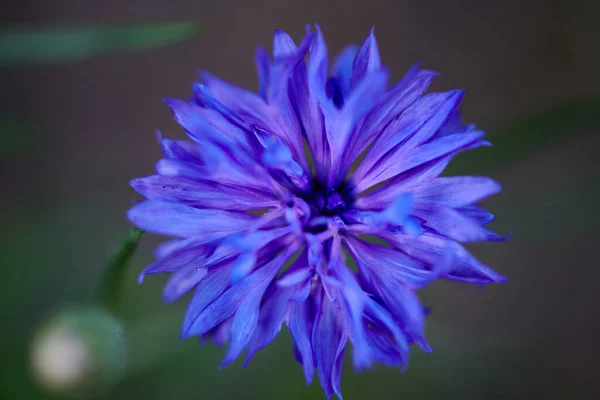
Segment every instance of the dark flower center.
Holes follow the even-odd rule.
[[[313,217],[320,217],[318,216],[329,217],[339,216],[353,204],[354,199],[347,187],[348,187],[347,182],[344,182],[336,188],[332,190],[329,190],[314,179],[311,192],[299,196],[311,207],[311,212]]]

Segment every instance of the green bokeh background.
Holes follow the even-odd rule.
[[[226,1],[222,3],[185,1],[105,2],[101,4],[63,0],[37,7],[26,1],[2,17],[8,28],[0,33],[0,176],[2,180],[0,218],[2,223],[0,297],[0,399],[64,399],[40,386],[32,377],[29,359],[30,341],[48,315],[69,305],[90,304],[102,279],[111,248],[130,230],[123,213],[137,198],[128,185],[130,178],[151,174],[160,153],[153,137],[156,127],[169,137],[184,137],[159,99],[166,97],[186,98],[198,66],[248,88],[257,86],[251,57],[257,44],[269,43],[273,28],[283,28],[300,38],[305,23],[320,22],[332,54],[349,41],[360,42],[374,24],[383,57],[398,80],[414,61],[443,74],[431,89],[466,88],[463,110],[466,120],[488,131],[495,146],[457,157],[447,174],[489,175],[503,183],[504,191],[484,204],[498,216],[492,227],[502,234],[515,230],[509,243],[469,246],[479,258],[509,278],[505,284],[482,288],[441,281],[422,291],[423,304],[433,307],[426,333],[435,353],[427,355],[416,349],[407,373],[381,367],[357,375],[347,361],[342,386],[345,399],[513,399],[595,399],[600,387],[598,362],[598,239],[600,187],[600,76],[598,8],[594,1],[516,2],[357,1],[336,2]],[[110,399],[324,399],[318,380],[306,388],[286,329],[243,370],[240,361],[219,372],[223,349],[177,339],[187,297],[169,306],[160,302],[164,277],[148,277],[142,286],[136,283],[137,274],[151,259],[151,250],[159,239],[147,235],[122,276],[113,311],[124,325],[128,358],[125,374],[114,388],[86,395]],[[202,26],[175,23],[183,18],[201,21]]]

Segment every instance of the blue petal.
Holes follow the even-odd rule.
[[[202,234],[214,240],[249,228],[256,218],[244,213],[237,213],[219,210],[212,210],[198,209],[178,203],[174,203],[157,200],[150,200],[139,203],[129,210],[127,215],[130,221],[140,228],[159,234],[175,236],[184,238]]]
[[[441,157],[466,149],[485,134],[480,131],[474,132],[445,136],[428,143],[426,143],[416,149],[399,162],[395,155],[392,157],[387,158],[387,162],[379,164],[363,178],[356,183],[355,192],[360,192],[410,169]]]
[[[432,181],[440,175],[445,169],[449,161],[449,156],[429,162],[398,175],[383,186],[358,198],[353,205],[360,209],[380,210],[388,206],[399,195],[403,193],[410,192],[415,186],[424,185]]]
[[[182,327],[181,335],[184,336],[192,324],[205,309],[210,304],[216,299],[230,286],[231,264],[227,265],[216,266],[208,269],[208,275],[200,281],[196,288],[196,291],[187,307]]]
[[[290,35],[283,31],[279,29],[275,31],[273,41],[273,57],[277,58],[293,54],[297,51],[297,47],[294,42]]]
[[[226,114],[232,113],[238,118],[240,123],[250,132],[253,125],[258,125],[268,129],[272,118],[272,111],[270,111],[267,104],[262,98],[251,92],[228,83],[207,72],[201,71],[200,75],[204,83],[206,88],[218,103],[230,111]]]
[[[332,151],[332,155],[341,156],[356,123],[380,100],[380,96],[384,93],[387,84],[388,74],[387,70],[382,68],[369,74],[354,89],[350,94],[341,110],[331,109],[325,114],[328,124],[328,138]]]
[[[188,178],[194,180],[200,180],[207,177],[209,174],[203,166],[193,163],[185,161],[181,161],[176,159],[161,159],[156,164],[155,168],[157,173],[162,176],[179,177]]]
[[[335,80],[336,86],[337,94],[332,94],[338,108],[343,106],[344,102],[350,91],[352,72],[352,65],[358,49],[356,45],[351,44],[345,47],[338,55],[333,63],[331,77]],[[337,102],[334,98],[338,97]]]
[[[255,231],[245,234],[233,235],[226,239],[226,243],[231,244],[239,249],[242,253],[236,260],[233,267],[231,279],[232,283],[236,283],[242,279],[253,270],[257,262],[257,252],[262,248],[277,239],[291,232],[293,228],[289,226],[268,230],[261,230]]]
[[[449,245],[452,252],[452,264],[448,273],[444,274],[444,278],[478,284],[498,283],[505,281],[505,277],[497,273],[481,263],[474,257],[463,247],[457,243],[453,243],[442,237],[430,234],[424,234],[417,237],[401,234],[385,237],[394,245],[410,256],[429,265],[434,265],[447,250]]]
[[[411,191],[418,202],[422,202],[433,203],[450,207],[462,207],[481,200],[500,191],[501,187],[498,183],[491,179],[486,177],[441,177],[427,184],[417,187]]]
[[[294,287],[275,287],[271,292],[265,295],[266,300],[260,309],[260,318],[258,325],[248,346],[246,359],[243,365],[247,365],[251,360],[255,353],[265,347],[272,342],[280,330],[290,306],[289,302],[291,298],[295,293],[297,289]]]
[[[430,71],[420,70],[415,65],[405,76],[402,80],[385,94],[379,104],[372,109],[365,119],[358,123],[349,141],[345,150],[343,165],[349,168],[350,164],[355,161],[356,157],[365,150],[370,143],[381,134],[384,129],[408,107],[416,101],[425,91],[436,74]]]
[[[288,34],[279,31],[275,33],[274,46],[274,62],[270,68],[269,85],[267,92],[267,100],[270,105],[277,106],[279,121],[279,128],[275,127],[277,132],[281,138],[292,151],[295,159],[308,171],[308,164],[305,158],[303,146],[302,132],[300,124],[289,95],[290,79],[296,68],[303,60],[314,37],[314,33],[308,33],[297,49]]]
[[[144,269],[138,278],[138,282],[141,283],[145,276],[151,274],[167,273],[174,272],[191,263],[200,263],[204,261],[208,251],[208,247],[195,243],[191,244],[187,241],[177,241],[177,245],[171,245],[171,247],[168,251],[163,253],[164,257],[161,258],[156,262]]]
[[[367,153],[363,162],[357,170],[353,178],[357,182],[370,177],[383,175],[385,178],[378,178],[376,183],[380,182],[393,176],[388,170],[393,170],[393,167],[399,168],[404,165],[404,161],[416,148],[424,143],[434,135],[448,120],[455,111],[463,95],[463,91],[451,91],[453,92],[429,94],[416,102],[397,119],[393,121],[375,141]]]
[[[316,24],[316,36],[311,45],[308,66],[308,81],[310,90],[312,95],[315,96],[320,103],[326,103],[327,101],[325,90],[328,70],[328,53],[326,44],[319,26]]]
[[[210,208],[218,208],[226,210],[240,210],[261,209],[277,205],[279,201],[265,193],[245,187],[239,187],[177,176],[154,175],[135,179],[130,182],[131,186],[139,193],[149,199],[168,201],[173,201],[197,207]]]
[[[395,200],[382,212],[382,219],[386,222],[393,225],[398,226],[403,225],[406,220],[410,214],[413,208],[414,204],[414,200],[412,194],[408,193],[404,193],[397,196]]]
[[[255,144],[251,140],[253,137],[226,119],[222,114],[215,110],[200,107],[180,100],[166,99],[165,102],[169,105],[176,120],[190,135],[195,140],[203,144],[207,139],[224,145],[229,148],[239,147],[252,154],[255,149]]]
[[[456,210],[461,213],[467,217],[472,218],[479,222],[483,226],[484,226],[494,221],[494,215],[480,207],[472,205],[467,206],[459,208]]]
[[[376,325],[382,329],[381,333],[391,338],[393,342],[393,346],[404,363],[408,362],[409,345],[404,335],[400,330],[387,309],[378,304],[364,292],[358,284],[354,275],[343,263],[338,263],[338,268],[331,269],[339,278],[342,283],[341,293],[347,310],[347,314],[351,316],[352,332],[351,339],[354,345],[354,367],[359,370],[371,366],[373,362],[382,360],[387,363],[391,361],[384,355],[376,353],[378,349],[370,346],[367,338],[368,323]],[[387,276],[396,282],[402,282],[397,277]],[[418,303],[420,314],[423,308]],[[389,296],[397,296],[393,291]],[[369,272],[363,268],[363,272]]]
[[[208,273],[206,268],[202,268],[202,263],[200,261],[194,262],[184,266],[173,274],[169,279],[163,290],[163,300],[166,304],[172,302],[184,295],[198,284]]]
[[[256,49],[255,54],[255,63],[257,71],[259,82],[259,93],[260,97],[266,100],[268,83],[269,69],[269,65],[270,63],[268,55],[263,47],[261,46]]]
[[[484,136],[484,132],[480,131],[475,131],[471,132],[445,136],[425,144],[421,146],[408,156],[404,168],[406,170],[443,156],[462,150],[468,150],[481,146],[479,139]],[[476,147],[469,147],[473,145]]]
[[[282,287],[286,287],[295,286],[306,281],[310,277],[313,272],[311,268],[306,268],[296,269],[295,271],[286,274],[277,281],[277,284]]]
[[[313,327],[314,316],[312,312],[311,303],[308,299],[303,301],[295,302],[291,307],[289,315],[286,321],[286,324],[292,335],[299,358],[302,365],[307,385],[310,385],[314,376],[314,364],[311,334]]]
[[[424,338],[424,316],[423,308],[413,290],[421,286],[437,276],[437,273],[427,271],[422,266],[398,252],[376,245],[372,245],[356,240],[349,240],[349,246],[357,262],[359,269],[367,287],[372,293],[393,315],[410,337],[422,347],[428,349],[427,343]]]
[[[203,310],[193,321],[189,326],[184,326],[184,332],[183,337],[204,334],[217,325],[233,315],[237,311],[241,304],[245,302],[250,294],[255,295],[258,293],[261,297],[279,269],[290,255],[290,251],[286,250],[275,258],[269,263],[259,268],[245,279],[234,285]]]
[[[255,330],[258,324],[260,306],[264,292],[267,288],[262,286],[249,292],[244,300],[235,312],[231,328],[230,346],[224,360],[221,362],[221,367],[228,365],[237,359],[243,350],[250,341]]]
[[[319,379],[327,397],[330,398],[334,392],[341,398],[339,385],[341,374],[341,360],[343,360],[343,351],[348,339],[346,324],[343,314],[339,309],[339,305],[334,304],[322,290],[320,308],[317,312],[313,328],[312,337],[312,342],[316,366],[319,374]]]
[[[231,330],[233,321],[233,317],[230,317],[223,322],[218,325],[205,335],[201,336],[200,341],[207,337],[211,338],[214,345],[219,347],[223,346],[228,343],[231,339]]]
[[[378,48],[374,33],[374,29],[372,29],[369,35],[365,40],[359,49],[353,61],[351,81],[351,87],[353,91],[367,75],[380,69],[381,67],[381,62]]]
[[[171,239],[162,242],[156,246],[153,250],[153,256],[158,260],[168,257],[172,255],[177,251],[181,250],[188,246],[188,239]]]
[[[163,138],[161,134],[157,133],[158,140],[161,146],[164,157],[189,162],[200,165],[203,165],[203,158],[201,154],[201,150],[197,143],[181,140],[172,140],[167,138]]]
[[[427,206],[419,205],[414,211],[413,215],[424,220],[425,225],[439,233],[452,239],[463,242],[467,242],[486,241],[491,232],[475,220],[467,217],[459,212],[449,207],[438,205]]]
[[[272,169],[282,171],[293,184],[297,188],[304,192],[308,191],[310,187],[310,179],[307,172],[295,161],[289,148],[280,141],[273,138],[268,138],[264,140],[265,150],[262,156],[262,160],[265,165]]]
[[[326,97],[325,84],[327,77],[328,62],[327,57],[327,49],[318,25],[316,35],[311,45],[308,67],[302,62],[298,64],[293,74],[290,84],[290,99],[300,119],[304,134],[312,153],[319,181],[324,183],[329,163],[329,150],[320,102]]]
[[[177,242],[169,245],[170,248],[166,248],[164,252],[161,253],[162,256],[158,261],[144,269],[137,279],[140,284],[146,275],[167,273],[168,272],[174,272],[191,263],[202,262],[206,256],[208,249],[206,246],[195,244],[190,245],[188,241],[178,240]]]
[[[436,272],[432,270],[434,266],[443,259],[444,252],[440,251],[439,255],[428,264],[410,256],[401,251],[383,246],[369,243],[353,238],[348,238],[347,243],[350,250],[356,261],[360,271],[367,276],[374,273],[380,275],[375,278],[383,280],[392,284],[401,284],[413,288],[419,288],[425,283],[429,282],[432,275],[437,276]]]

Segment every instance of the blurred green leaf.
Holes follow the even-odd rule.
[[[0,30],[0,67],[5,66],[28,64],[53,64],[70,62],[117,51],[129,51],[147,49],[171,44],[197,35],[200,31],[200,24],[193,22],[169,22],[163,23],[124,26],[100,25],[72,27],[17,28]]]
[[[488,129],[488,137],[493,144],[493,148],[479,150],[462,154],[457,160],[450,164],[448,171],[450,175],[469,173],[474,173],[473,165],[477,165],[477,173],[486,173],[523,157],[527,154],[541,149],[560,140],[565,140],[589,132],[589,129],[600,128],[600,97],[592,97],[592,98],[556,105],[534,114],[527,115],[493,129]]]
[[[121,242],[113,255],[110,259],[104,272],[104,276],[100,283],[98,294],[99,299],[109,310],[113,308],[118,300],[118,294],[121,284],[121,278],[143,235],[144,231],[135,227]]]
[[[26,117],[18,115],[0,114],[0,138],[2,141],[0,148],[0,156],[5,157],[15,155],[20,155],[26,152],[28,153],[36,149],[39,145],[39,135],[36,135],[36,124]]]

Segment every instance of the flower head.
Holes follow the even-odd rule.
[[[439,177],[450,160],[459,152],[488,145],[481,130],[461,123],[458,108],[463,91],[424,94],[435,73],[414,66],[401,81],[389,87],[387,68],[381,63],[373,30],[361,46],[347,46],[329,67],[327,47],[318,26],[297,46],[285,32],[275,31],[272,58],[260,47],[255,54],[261,89],[256,95],[203,72],[190,101],[166,100],[174,116],[192,140],[181,141],[159,138],[164,156],[156,165],[157,175],[132,180],[132,187],[148,199],[129,210],[128,217],[135,225],[154,233],[176,237],[156,248],[156,261],[141,274],[170,273],[164,292],[165,301],[170,302],[195,289],[184,318],[182,336],[211,337],[216,344],[230,343],[223,365],[231,363],[246,349],[246,362],[274,339],[284,323],[292,333],[297,357],[310,384],[316,369],[326,396],[340,395],[341,365],[348,342],[353,343],[353,364],[358,370],[379,363],[399,367],[407,366],[411,343],[431,352],[424,335],[424,310],[414,292],[438,278],[481,284],[499,282],[505,279],[475,259],[459,242],[503,240],[485,227],[494,217],[474,203],[501,190],[499,184],[485,177]]]

